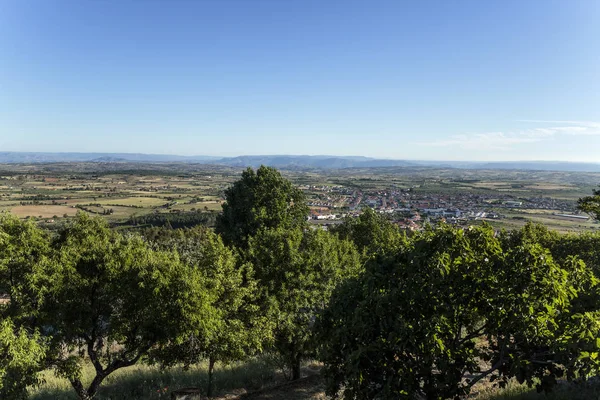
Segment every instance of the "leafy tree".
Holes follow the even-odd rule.
[[[331,230],[339,235],[343,239],[351,240],[366,257],[370,257],[376,254],[392,251],[402,244],[404,237],[396,226],[382,215],[377,213],[369,207],[365,207],[360,215],[356,218],[349,217],[340,225]]]
[[[533,244],[538,244],[550,251],[554,259],[561,264],[567,262],[569,258],[575,256],[584,261],[586,265],[594,271],[596,277],[600,278],[600,232],[571,233],[563,234],[550,230],[546,227],[540,224],[527,223],[522,229],[502,233],[501,238],[505,242],[504,246],[510,246],[521,241]]]
[[[0,398],[5,399],[23,399],[27,398],[27,386],[38,383],[37,374],[43,364],[43,359],[45,355],[45,348],[41,339],[39,333],[32,334],[23,327],[19,328],[15,326],[10,318],[5,318],[0,321]]]
[[[8,214],[0,214],[0,293],[8,295],[10,301],[4,311],[4,315],[10,315],[15,323],[19,324],[32,321],[42,301],[42,295],[45,289],[39,278],[44,265],[48,262],[51,252],[49,235],[36,226],[31,220],[21,221],[16,217]]]
[[[559,377],[585,376],[598,370],[598,343],[596,339],[600,324],[597,301],[582,303],[575,300],[587,296],[596,300],[597,280],[581,261],[571,258],[559,266],[547,250],[536,244],[515,241],[506,249],[488,226],[463,230],[443,226],[417,234],[394,254],[370,260],[364,273],[342,285],[333,295],[330,305],[317,324],[329,394],[333,396],[342,391],[345,399],[408,398],[421,395],[429,399],[451,398],[467,394],[475,383],[483,379],[499,379],[502,386],[512,377],[548,391]]]
[[[16,217],[6,214],[0,214],[0,294],[6,296],[7,302],[0,307],[0,399],[17,399],[26,398],[26,386],[37,384],[37,372],[43,368],[43,359],[46,345],[34,327],[34,323],[44,290],[36,278],[39,268],[46,260],[49,253],[48,238],[34,223],[21,221]]]
[[[250,168],[243,172],[241,178],[225,191],[226,202],[222,205],[223,213],[217,217],[215,229],[217,233],[221,234],[225,243],[234,245],[240,248],[245,248],[249,237],[254,235],[262,228],[270,229],[274,228],[291,229],[305,225],[309,212],[304,193],[299,189],[295,187],[274,168],[262,166],[255,171]]]
[[[152,251],[139,236],[123,236],[109,229],[103,220],[79,214],[73,223],[65,228],[54,245],[56,249],[56,259],[45,271],[50,287],[47,299],[42,310],[40,323],[51,337],[51,358],[58,373],[69,380],[80,399],[93,399],[104,379],[118,369],[131,366],[147,355],[150,350],[178,340],[191,333],[199,337],[206,337],[213,328],[213,313],[210,296],[199,273],[181,263],[175,253]],[[95,376],[87,387],[83,386],[81,360],[88,357],[95,369]]]
[[[253,278],[251,264],[241,264],[233,251],[225,246],[219,236],[204,227],[184,230],[169,230],[163,229],[161,234],[154,229],[155,247],[176,249],[183,263],[202,274],[206,286],[213,296],[213,305],[217,312],[219,325],[214,335],[209,338],[191,335],[184,341],[168,348],[156,355],[165,365],[183,362],[186,366],[196,363],[208,357],[209,362],[207,394],[210,398],[213,392],[213,370],[216,362],[229,362],[243,359],[250,355],[260,351],[262,344],[269,335],[268,322],[265,316],[258,313],[259,309],[254,301],[256,293],[256,282]]]
[[[600,222],[600,189],[595,189],[597,190],[593,190],[593,195],[584,197],[578,200],[578,208],[583,211],[589,214],[594,218]]]
[[[282,229],[261,229],[249,242],[249,249],[246,256],[254,266],[256,278],[259,282],[260,302],[265,315],[269,316],[275,324],[275,348],[283,357],[292,373],[292,379],[298,379],[300,375],[300,367],[302,359],[314,353],[313,328],[315,318],[327,305],[333,289],[348,277],[356,274],[360,267],[359,255],[351,242],[339,239],[335,236],[321,230]]]

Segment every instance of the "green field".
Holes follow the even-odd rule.
[[[242,168],[217,167],[183,164],[127,164],[62,163],[39,165],[0,165],[0,211],[9,211],[22,218],[29,217],[46,220],[73,216],[79,211],[103,216],[113,222],[122,222],[137,216],[160,213],[218,212],[224,199],[224,190],[241,174]],[[557,217],[552,213],[575,213],[577,199],[590,194],[593,188],[600,183],[600,173],[473,170],[393,167],[387,168],[320,170],[301,171],[291,170],[282,171],[284,176],[304,189],[308,200],[315,203],[312,209],[321,213],[342,213],[348,211],[355,193],[362,193],[363,197],[388,195],[388,201],[396,202],[398,208],[406,207],[400,195],[394,199],[388,193],[402,191],[430,203],[438,199],[478,196],[477,204],[472,206],[473,210],[498,213],[502,218],[486,220],[494,227],[509,229],[521,227],[528,221],[537,222],[559,231],[592,231],[600,228],[598,223]],[[523,201],[523,207],[510,209],[496,206],[507,200]],[[552,202],[549,207],[538,207],[541,201]],[[477,224],[478,219],[466,223]],[[459,200],[457,209],[463,206]],[[319,206],[326,203],[332,207]]]

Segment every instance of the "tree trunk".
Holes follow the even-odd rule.
[[[212,397],[213,391],[213,375],[215,362],[215,358],[212,356],[210,356],[209,359],[208,376],[208,380],[207,397]]]
[[[86,390],[80,380],[71,381],[71,383],[76,392],[79,399],[82,400],[92,400],[95,396],[100,385],[104,379],[106,375],[102,374],[97,374],[90,385]]]
[[[298,353],[293,357],[292,366],[292,380],[298,380],[301,376],[301,357],[300,353]]]
[[[80,380],[76,379],[77,380],[71,380],[70,382],[80,400],[89,400],[93,399],[89,395],[87,390],[83,387],[83,385]]]
[[[89,398],[89,399],[93,399],[97,393],[99,387],[106,375],[102,374],[97,374],[88,388],[87,391]]]

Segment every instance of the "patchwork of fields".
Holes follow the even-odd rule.
[[[589,219],[564,217],[557,214],[577,214],[576,200],[589,194],[600,182],[600,174],[567,172],[473,170],[393,167],[387,168],[320,170],[315,169],[283,171],[285,176],[305,191],[316,223],[326,225],[349,214],[355,214],[366,206],[388,213],[403,227],[409,217],[419,216],[419,225],[426,221],[436,223],[437,219],[422,211],[436,207],[460,211],[466,218],[457,223],[476,224],[485,221],[496,227],[509,229],[522,226],[529,221],[541,223],[559,231],[580,231],[600,229],[598,223]],[[33,218],[51,223],[74,216],[78,212],[100,215],[114,223],[122,223],[146,216],[168,214],[182,215],[220,212],[225,190],[238,177],[243,169],[193,164],[89,163],[60,163],[31,165],[0,165],[0,211],[7,211],[23,218]],[[507,200],[522,203],[521,207],[506,207]],[[397,210],[404,210],[402,219]]]

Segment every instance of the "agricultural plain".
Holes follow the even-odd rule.
[[[341,222],[344,217],[358,214],[363,207],[369,207],[386,214],[403,228],[419,229],[426,223],[434,224],[442,221],[462,225],[471,225],[486,222],[498,228],[517,228],[530,221],[543,224],[558,231],[592,231],[600,228],[598,223],[577,212],[577,199],[590,194],[600,182],[600,174],[572,172],[444,169],[424,167],[388,167],[390,168],[300,169],[282,171],[285,176],[306,192],[311,208],[311,221],[324,226]],[[168,220],[182,219],[210,224],[224,201],[224,190],[241,175],[242,168],[181,163],[163,164],[124,163],[109,163],[0,164],[0,211],[7,211],[21,218],[31,218],[46,224],[55,224],[80,212],[102,216],[114,225],[123,226],[163,224]]]

